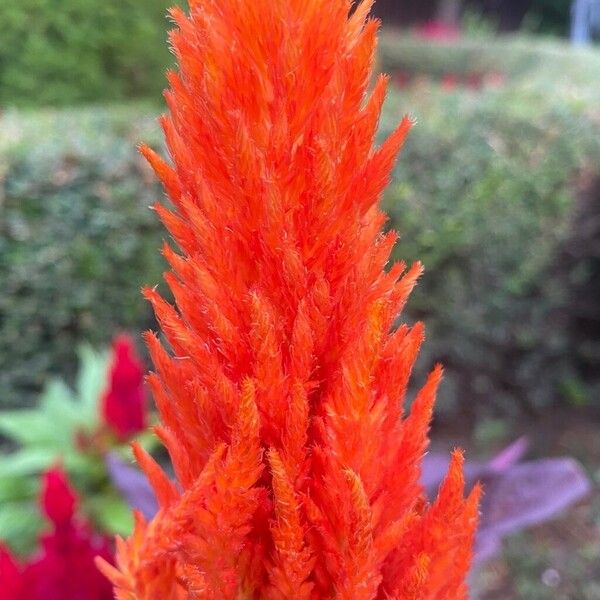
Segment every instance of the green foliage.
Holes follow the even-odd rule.
[[[36,113],[6,113],[0,117],[0,203],[2,214],[0,221],[0,278],[2,285],[0,296],[0,406],[14,406],[31,403],[50,373],[60,373],[72,378],[75,374],[75,349],[82,339],[98,347],[107,345],[115,332],[128,329],[136,334],[153,324],[151,311],[141,298],[140,287],[147,282],[159,282],[164,263],[159,253],[162,233],[149,206],[162,195],[149,169],[136,151],[136,144],[141,138],[150,141],[159,137],[153,115],[146,118],[143,106],[132,109],[97,109]]]
[[[600,61],[598,49],[583,47],[574,47],[562,42],[523,36],[488,38],[466,37],[458,40],[434,43],[411,36],[385,32],[381,39],[379,49],[379,59],[381,70],[388,73],[401,72],[438,78],[450,73],[460,75],[499,73],[511,88],[519,89],[522,94],[530,92],[532,101],[542,96],[554,105],[564,102],[573,110],[584,110],[600,103],[600,88],[596,83],[600,78]],[[524,101],[520,105],[528,108]]]
[[[61,379],[55,379],[48,382],[35,408],[0,412],[0,434],[12,445],[13,449],[0,455],[0,540],[5,541],[18,553],[28,553],[34,546],[43,523],[40,512],[36,507],[39,491],[39,475],[58,462],[65,468],[79,493],[83,512],[95,525],[98,530],[113,534],[128,534],[132,526],[131,510],[113,487],[108,478],[103,454],[106,449],[119,450],[105,435],[100,416],[99,403],[108,380],[107,352],[96,352],[87,345],[79,349],[80,367],[75,389],[71,390]],[[148,434],[137,439],[149,449],[154,445],[154,438]],[[128,450],[121,447],[121,452],[126,456]]]
[[[475,42],[458,42],[455,53],[451,45],[422,47],[417,41],[400,39],[395,50],[402,67],[418,64],[418,48],[424,51],[423,70],[433,77],[397,94],[388,104],[381,133],[389,132],[403,112],[412,112],[417,121],[399,161],[386,200],[392,226],[402,233],[397,257],[423,260],[426,273],[407,307],[410,315],[426,321],[429,334],[420,368],[429,368],[436,359],[447,365],[447,380],[442,388],[440,409],[461,408],[464,412],[491,407],[501,411],[534,410],[557,400],[579,406],[595,401],[600,382],[589,366],[600,357],[598,330],[580,326],[579,299],[588,297],[590,324],[599,316],[594,304],[599,268],[592,240],[576,254],[571,246],[596,219],[600,174],[600,130],[596,81],[600,80],[600,56],[553,46],[560,66],[543,64],[550,46],[531,47],[522,53],[523,65],[517,59],[522,46],[506,47],[506,53],[481,48],[478,56]],[[434,82],[446,64],[455,69],[465,61],[463,73],[482,65],[506,68],[506,81],[499,87],[445,89]],[[384,49],[383,67],[394,72],[390,47]],[[557,79],[555,72],[569,64],[578,65]]]
[[[0,14],[0,105],[61,105],[82,102],[112,101],[143,96],[158,98],[164,85],[164,69],[171,62],[165,42],[167,25],[166,10],[172,3],[166,0],[64,0],[59,3],[54,0],[2,0]]]
[[[460,19],[460,26],[461,34],[471,37],[477,37],[489,39],[496,35],[498,31],[498,24],[495,18],[484,14],[478,10],[470,7],[466,7],[463,12]]]
[[[529,10],[525,18],[524,26],[530,31],[539,33],[563,36],[567,36],[569,31],[571,8],[572,3],[564,0],[531,0]]]
[[[0,433],[18,444],[21,448],[16,452],[0,456],[0,475],[21,474],[29,469],[36,471],[50,465],[44,461],[60,456],[62,460],[76,464],[82,459],[72,443],[77,433],[90,435],[98,423],[98,399],[106,386],[107,376],[106,356],[95,352],[89,347],[82,347],[79,353],[81,368],[75,393],[61,379],[53,379],[48,382],[35,408],[3,411],[0,418]]]
[[[421,369],[441,359],[448,368],[440,408],[496,407],[502,411],[540,407],[557,400],[575,406],[585,406],[598,397],[599,339],[592,326],[597,310],[593,288],[600,268],[589,249],[596,243],[590,224],[597,222],[598,190],[586,182],[600,182],[599,96],[600,64],[598,54],[546,43],[461,41],[439,46],[400,37],[393,49],[385,36],[381,63],[388,72],[395,72],[394,55],[402,68],[421,63],[430,80],[391,96],[382,119],[382,134],[391,129],[405,111],[413,113],[418,122],[410,136],[385,200],[392,224],[402,233],[397,257],[423,260],[427,271],[408,306],[412,318],[425,318],[429,333]],[[80,339],[104,346],[116,330],[138,331],[155,326],[149,309],[139,295],[140,285],[159,283],[164,266],[158,250],[164,233],[148,206],[163,195],[153,176],[133,149],[142,139],[163,150],[152,111],[136,105],[128,108],[51,111],[41,113],[9,112],[0,117],[0,175],[3,215],[0,227],[0,279],[4,282],[0,302],[0,402],[14,404],[30,401],[50,372],[74,376],[74,349]],[[504,73],[505,81],[500,87],[442,89],[434,79],[446,69],[446,64],[460,74],[484,67]]]
[[[87,346],[80,350],[81,368],[76,392],[72,392],[60,379],[53,380],[48,383],[36,409],[5,411],[0,414],[0,434],[17,446],[14,451],[0,455],[0,499],[2,506],[0,521],[0,539],[5,541],[17,552],[26,553],[33,547],[43,521],[35,505],[39,494],[38,475],[59,460],[73,477],[79,489],[84,488],[97,490],[106,484],[104,470],[101,458],[81,453],[76,444],[77,435],[91,435],[98,422],[97,403],[106,381],[106,355],[96,353]]]

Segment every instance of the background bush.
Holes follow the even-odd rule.
[[[599,55],[552,44],[515,41],[462,41],[438,48],[409,38],[383,38],[381,64],[387,72],[414,69],[414,84],[391,95],[382,118],[382,135],[393,127],[404,112],[412,112],[418,121],[399,161],[385,200],[393,226],[402,233],[396,256],[424,261],[426,273],[408,305],[408,317],[425,319],[429,335],[420,364],[421,373],[439,359],[448,366],[439,408],[472,415],[480,409],[500,412],[533,411],[556,402],[578,405],[598,404],[600,387],[596,365],[600,359],[598,299],[600,292],[599,240],[600,148]],[[136,333],[153,324],[149,309],[138,293],[141,284],[159,282],[163,263],[158,251],[164,233],[147,207],[162,194],[134,148],[143,139],[162,149],[153,106],[124,108],[5,113],[0,119],[0,178],[1,182],[0,263],[0,402],[15,404],[32,397],[49,372],[73,373],[77,341],[107,344],[115,330],[126,327]],[[469,83],[468,73],[483,73],[479,88],[439,84],[450,71]],[[485,74],[496,73],[488,85]]]
[[[76,348],[81,340],[97,345],[107,345],[114,333],[129,328],[135,335],[153,323],[150,312],[139,291],[143,283],[158,282],[163,268],[159,252],[162,233],[149,207],[161,194],[152,174],[135,150],[140,139],[151,141],[160,137],[154,122],[156,110],[139,107],[124,109],[87,109],[37,113],[7,113],[0,118],[0,279],[2,286],[0,297],[0,403],[4,405],[27,403],[38,391],[49,373],[73,374],[76,368]]]
[[[559,44],[512,41],[462,41],[441,47],[408,38],[385,38],[380,56],[384,71],[412,73],[415,84],[395,95],[388,105],[381,132],[389,132],[402,112],[412,112],[417,120],[395,172],[386,200],[392,226],[402,233],[397,255],[423,261],[427,270],[407,309],[412,317],[426,320],[429,334],[421,364],[423,369],[439,359],[447,365],[447,377],[438,407],[472,413],[473,407],[533,411],[557,401],[580,405],[599,403],[599,375],[594,367],[600,360],[600,266],[599,262],[600,226],[600,118],[599,107],[600,54],[573,50]],[[456,78],[452,84],[438,82],[451,72]],[[481,76],[475,89],[468,86],[476,72]]]
[[[597,83],[600,77],[600,51],[592,47],[575,47],[563,42],[522,35],[516,36],[462,38],[448,42],[425,40],[409,35],[401,35],[387,31],[381,37],[379,47],[379,62],[382,71],[390,73],[402,72],[410,74],[440,78],[448,74],[463,76],[494,74],[502,77],[509,89],[532,92],[531,100],[541,99],[556,104],[566,103],[570,109],[593,109],[600,100],[600,89]]]
[[[172,3],[168,0],[71,0],[67,2],[52,0],[2,0],[0,17],[0,107],[8,105],[61,105],[82,102],[112,101],[150,96],[158,99],[163,86],[165,66],[170,63],[166,40],[166,10]]]

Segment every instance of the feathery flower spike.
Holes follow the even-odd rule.
[[[397,234],[381,231],[386,218],[378,204],[397,154],[412,124],[406,118],[378,149],[373,145],[388,78],[380,76],[369,94],[378,23],[367,16],[373,1],[325,0],[189,0],[189,15],[177,8],[170,11],[176,26],[169,38],[180,69],[169,74],[168,113],[161,119],[171,159],[168,163],[146,146],[141,150],[164,185],[172,206],[157,204],[155,208],[179,250],[166,245],[163,251],[171,270],[165,276],[176,303],[171,306],[153,287],[144,291],[156,312],[168,349],[151,333],[145,337],[157,371],[148,378],[162,421],[156,432],[170,453],[177,481],[172,483],[153,460],[136,447],[137,458],[157,493],[161,509],[150,523],[139,517],[132,538],[118,543],[117,567],[103,566],[120,600],[239,599],[453,600],[467,597],[465,582],[477,518],[478,488],[464,499],[461,455],[456,453],[437,500],[429,505],[418,480],[441,369],[436,367],[405,417],[402,408],[412,367],[424,337],[422,324],[391,330],[421,272],[421,265],[386,267]]]

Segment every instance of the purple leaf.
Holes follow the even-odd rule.
[[[450,461],[448,453],[436,452],[430,452],[424,457],[421,478],[421,482],[430,498],[436,497],[439,486],[447,473]],[[491,475],[495,475],[495,472],[487,464],[476,461],[466,461],[464,468],[465,477],[468,488],[471,488],[478,480],[484,480]]]
[[[465,464],[465,475],[467,482],[467,487],[471,487],[479,480],[485,481],[489,478],[505,471],[515,464],[519,462],[526,452],[529,445],[527,438],[523,436],[512,443],[487,462],[483,462],[468,460]],[[424,459],[421,483],[426,489],[430,497],[434,496],[447,471],[449,464],[449,454],[440,452],[429,452]]]
[[[141,471],[122,460],[117,454],[111,452],[106,455],[105,460],[109,476],[111,480],[116,488],[131,507],[138,510],[148,519],[152,518],[158,510],[158,504],[154,493],[146,478]]]
[[[496,472],[502,472],[506,470],[519,462],[527,452],[529,445],[528,439],[523,435],[499,453],[489,461],[488,465],[490,469]]]
[[[443,479],[448,469],[449,463],[449,456],[447,453],[435,452],[430,452],[425,455],[422,466],[421,483],[427,491],[429,497],[433,497],[440,483]]]
[[[590,483],[582,468],[571,458],[557,458],[532,461],[513,466],[505,472],[487,483],[482,505],[481,530],[490,530],[499,536],[517,531],[526,527],[544,522],[585,496],[590,490]]]
[[[475,563],[480,563],[494,555],[501,547],[501,539],[505,535],[548,520],[585,496],[590,490],[589,480],[577,462],[569,458],[545,459],[518,464],[528,448],[527,438],[520,438],[486,463],[468,460],[464,466],[468,490],[479,480],[484,484],[484,494],[481,507],[481,518],[476,540]],[[425,457],[421,480],[430,498],[434,497],[440,484],[446,473],[449,462],[448,454],[430,453]]]
[[[501,548],[501,537],[488,530],[478,530],[476,538],[474,552],[474,564],[478,565],[490,559],[500,552]]]

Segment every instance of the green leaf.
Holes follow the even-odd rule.
[[[108,360],[108,356],[106,352],[98,352],[88,345],[82,345],[79,349],[79,355],[80,365],[76,387],[78,399],[81,404],[81,409],[89,418],[97,418],[100,397],[103,392],[107,382]]]
[[[90,455],[80,453],[75,450],[61,457],[61,460],[71,477],[87,487],[93,488],[98,485],[98,482],[102,482],[106,480],[106,471],[104,463],[100,455]]]
[[[7,411],[0,413],[0,432],[17,442],[26,447],[43,447],[57,452],[72,444],[73,427],[67,418],[61,420],[50,412],[46,412],[42,405],[38,409]]]
[[[39,407],[39,411],[43,413],[45,418],[50,423],[54,423],[56,426],[48,428],[55,430],[50,439],[60,443],[60,447],[72,443],[72,437],[77,427],[84,423],[86,419],[80,408],[79,403],[75,401],[72,392],[62,380],[54,379],[49,382],[42,396]]]
[[[84,508],[86,512],[95,523],[103,530],[112,535],[116,535],[127,536],[132,532],[134,524],[132,511],[122,498],[111,491],[103,495],[99,495],[88,500]]]
[[[24,445],[28,445],[37,441],[36,425],[40,425],[39,420],[39,413],[35,410],[16,410],[14,411],[3,411],[0,415],[0,433],[9,438]]]
[[[29,447],[7,454],[0,455],[0,479],[6,477],[21,477],[37,475],[55,463],[61,463],[72,476],[81,476],[86,479],[99,478],[103,475],[104,471],[103,463],[99,457],[79,453],[73,448],[68,448],[62,452],[56,452],[54,448],[44,447]]]
[[[2,504],[0,512],[0,539],[6,542],[11,549],[18,554],[24,555],[30,553],[36,545],[37,537],[43,526],[43,521],[34,502],[7,502]]]
[[[27,448],[5,455],[0,455],[0,478],[8,477],[27,476],[34,475],[39,473],[50,466],[57,456],[53,451],[50,451],[46,448]]]
[[[0,477],[0,503],[14,501],[35,500],[39,490],[39,484],[37,480],[31,477],[9,476],[7,477]]]
[[[61,402],[72,404],[74,400],[74,394],[64,381],[58,378],[51,378],[45,386],[40,397],[39,404],[44,407],[48,404],[54,404]]]
[[[145,451],[151,453],[162,446],[160,441],[156,434],[151,430],[147,429],[135,437],[135,441],[142,446]],[[120,453],[126,458],[130,459],[132,455],[130,448],[128,446],[126,453]]]

